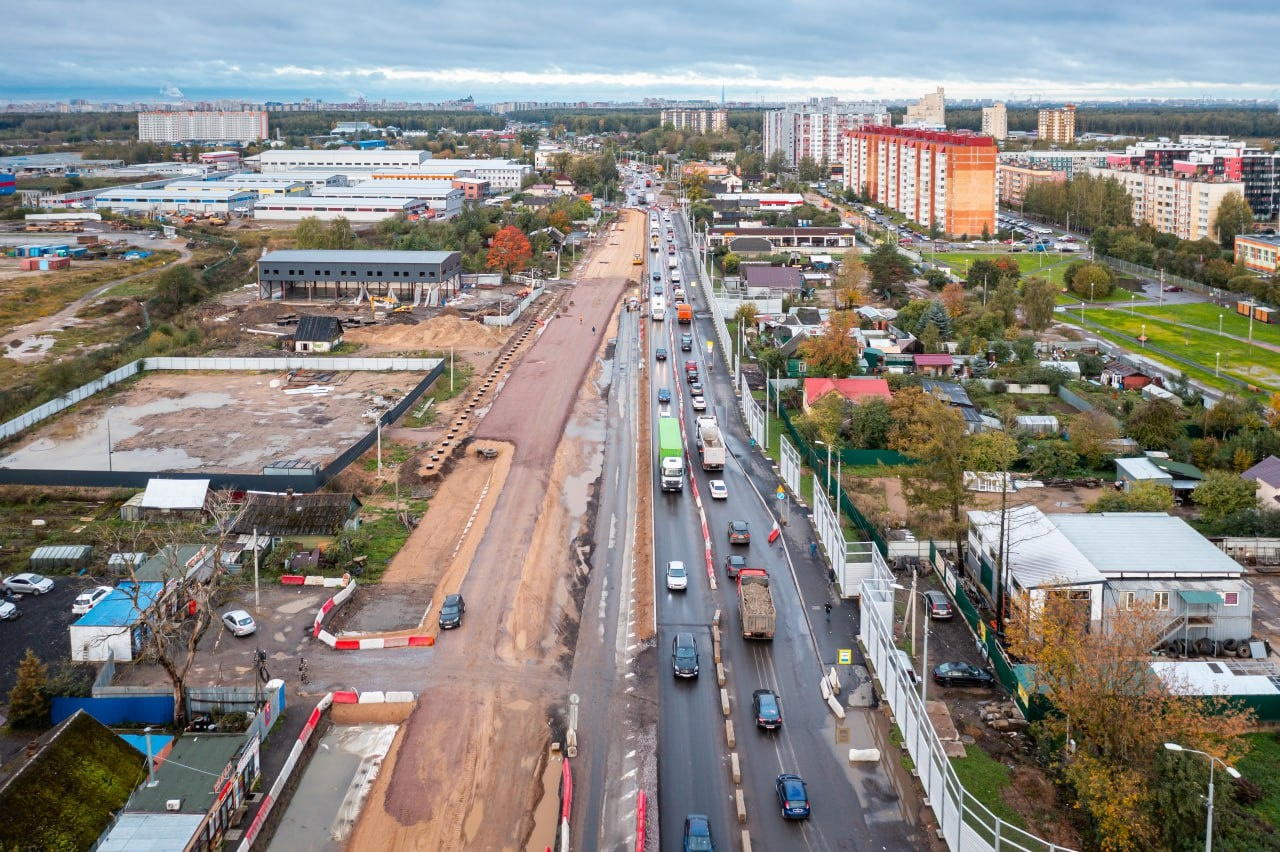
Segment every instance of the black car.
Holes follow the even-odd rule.
[[[757,726],[769,730],[779,729],[782,725],[782,716],[780,702],[776,693],[767,689],[761,689],[753,691],[753,708]]]
[[[655,359],[659,361],[664,361],[667,359],[668,355],[667,349],[664,347],[657,347],[655,350]]]
[[[680,341],[680,347],[682,351],[688,352],[692,351],[693,343],[693,337],[691,333],[682,333]]]
[[[672,398],[671,391],[670,389],[665,387],[658,390],[658,399],[659,403],[670,403]]]
[[[654,282],[660,282],[662,279],[661,273],[655,271],[651,277]]]
[[[750,544],[750,534],[748,522],[744,520],[733,520],[728,523],[728,539],[730,544]]]
[[[966,662],[958,661],[954,662],[945,662],[935,667],[932,672],[934,682],[944,686],[974,686],[987,687],[995,685],[995,678],[988,671]]]
[[[936,590],[929,590],[923,593],[928,614],[931,619],[940,620],[952,619],[954,613],[949,600],[943,592]]]
[[[439,628],[447,629],[460,627],[463,614],[465,610],[465,603],[462,594],[451,594],[446,596],[441,606],[439,617]]]
[[[696,678],[699,673],[699,658],[695,636],[690,632],[680,632],[673,638],[672,649],[672,658],[673,670],[676,677]]]
[[[784,773],[777,776],[775,783],[775,787],[780,807],[784,818],[801,820],[809,818],[811,810],[806,784],[800,776],[792,773]]]
[[[696,814],[691,814],[686,817],[684,824],[683,843],[683,852],[714,852],[715,847],[712,838],[709,820],[706,815]]]
[[[747,567],[745,557],[738,555],[731,555],[726,558],[724,565],[726,575],[730,578],[736,578],[741,569]]]

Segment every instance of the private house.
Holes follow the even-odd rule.
[[[69,627],[71,659],[77,662],[104,662],[110,659],[120,662],[131,662],[141,649],[145,638],[145,616],[153,607],[162,606],[166,595],[167,584],[163,582],[125,582]]]
[[[932,376],[951,376],[955,371],[954,357],[946,353],[920,353],[913,356],[914,367],[917,374]]]
[[[778,290],[799,290],[802,285],[802,275],[800,269],[796,267],[776,266],[764,264],[743,264],[740,268],[740,273],[747,289]]]
[[[1204,642],[1245,641],[1252,635],[1253,591],[1242,577],[1242,567],[1180,519],[1161,513],[1044,514],[1036,506],[1026,505],[1007,510],[1004,527],[1005,588],[1009,601],[1026,593],[1033,606],[1051,594],[1066,595],[1087,613],[1090,629],[1105,629],[1107,619],[1142,606],[1152,606],[1161,618],[1160,647],[1176,639],[1203,655]],[[1000,529],[1000,512],[972,511],[968,513],[969,527],[966,567],[985,595],[994,600]]]
[[[1280,458],[1270,454],[1268,457],[1244,471],[1241,475],[1244,479],[1251,480],[1256,483],[1256,493],[1258,505],[1263,508],[1276,509],[1280,508]]]
[[[890,400],[892,395],[887,381],[881,378],[869,377],[857,377],[841,379],[819,378],[805,378],[803,385],[803,409],[807,413],[816,402],[832,393],[838,394],[849,402],[856,404],[868,399],[877,399]]]
[[[345,531],[359,529],[358,513],[362,503],[351,493],[325,493],[299,494],[290,491],[283,494],[250,493],[240,513],[233,523],[230,532],[235,535],[267,535],[277,542],[284,540],[297,541],[305,547],[322,547]]]
[[[1136,482],[1151,481],[1170,487],[1176,495],[1185,497],[1203,480],[1203,472],[1193,465],[1174,461],[1161,454],[1148,454],[1140,457],[1120,458],[1115,459],[1117,480],[1125,491],[1130,490]]]
[[[260,741],[257,734],[234,734],[188,733],[175,740],[156,758],[155,784],[142,784],[136,788],[114,824],[96,848],[101,852],[130,852],[153,849],[179,849],[195,852],[221,849],[228,830],[238,825],[253,787],[260,775],[259,751]]]
[[[328,353],[341,344],[343,339],[343,329],[337,317],[317,315],[304,315],[299,318],[297,329],[292,336],[293,350],[300,353]]]
[[[211,576],[215,567],[216,548],[210,545],[192,544],[165,546],[139,566],[134,569],[132,579],[141,582],[159,582],[166,583],[172,581],[183,583],[190,581],[205,581]]]
[[[933,379],[922,379],[921,384],[922,389],[954,409],[963,418],[968,433],[1002,429],[1002,424],[995,418],[982,415],[969,396],[967,391],[960,383]]]
[[[1138,368],[1120,361],[1111,361],[1104,366],[1100,376],[1101,383],[1105,386],[1123,390],[1140,390],[1153,382],[1153,378]]]

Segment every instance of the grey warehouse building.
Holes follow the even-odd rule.
[[[366,301],[369,296],[393,296],[405,304],[440,305],[458,294],[462,261],[459,252],[449,251],[323,250],[281,250],[264,253],[258,262],[259,293],[262,299],[293,301],[328,301],[349,300]]]

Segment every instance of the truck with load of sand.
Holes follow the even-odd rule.
[[[659,427],[658,431],[659,445],[660,482],[662,491],[682,491],[684,482],[684,456],[679,424],[675,418],[664,417],[659,419]]]
[[[776,618],[776,613],[769,586],[769,577],[766,570],[758,568],[741,568],[737,578],[739,605],[743,637],[770,640],[774,637]]]
[[[699,417],[697,421],[697,446],[702,458],[702,466],[704,471],[723,470],[726,462],[726,446],[717,421],[714,417]]]

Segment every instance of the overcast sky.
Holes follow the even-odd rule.
[[[1275,46],[1280,27],[1280,2],[1248,0],[1219,4],[1196,0],[1079,0],[1044,5],[1021,0],[866,0],[597,2],[489,0],[274,0],[161,3],[154,0],[30,0],[7,5],[0,63],[0,100],[72,97],[157,99],[164,87],[177,87],[190,98],[299,99],[349,100],[357,97],[426,100],[474,95],[480,100],[624,100],[650,96],[719,98],[722,84],[729,100],[773,100],[820,96],[901,98],[945,85],[948,97],[1072,99],[1135,97],[1280,97]]]

